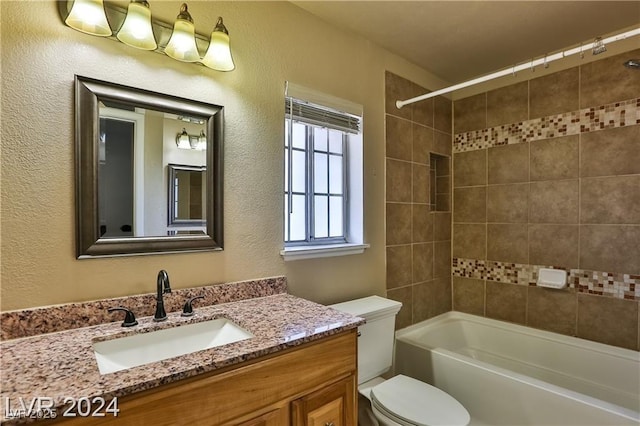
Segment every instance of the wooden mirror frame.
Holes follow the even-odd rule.
[[[75,75],[75,141],[76,195],[76,249],[78,259],[109,256],[156,254],[176,252],[223,250],[223,143],[224,107],[102,81]],[[207,140],[206,157],[206,183],[207,187],[206,200],[206,234],[196,235],[102,238],[99,233],[98,197],[99,115],[99,104],[101,100],[109,101],[176,114],[206,117],[206,135]]]

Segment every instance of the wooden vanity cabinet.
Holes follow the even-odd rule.
[[[214,372],[183,380],[119,399],[119,416],[115,417],[60,419],[65,424],[90,425],[117,424],[131,426],[139,425],[162,426],[199,425],[288,426],[355,426],[357,422],[357,375],[356,371],[357,355],[357,341],[356,328],[345,332]]]

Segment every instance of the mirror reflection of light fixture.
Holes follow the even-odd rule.
[[[111,29],[107,20],[103,2],[102,0],[75,0],[69,13],[64,22],[70,27],[82,32],[93,35],[106,37],[112,35]]]
[[[195,38],[195,27],[191,16],[185,2],[181,6],[180,12],[175,21],[171,37],[165,49],[165,53],[169,56],[177,60],[185,62],[195,62],[200,60],[200,56],[197,49]]]
[[[185,128],[183,128],[182,132],[177,135],[176,140],[177,147],[180,149],[191,149],[190,139],[188,134]]]
[[[228,31],[224,25],[222,17],[219,17],[215,27],[211,34],[209,47],[202,61],[204,65],[215,70],[222,71],[230,71],[234,69],[235,65],[232,58],[229,41],[229,35]]]
[[[204,132],[204,130],[201,130],[200,134],[198,137],[195,149],[199,151],[203,151],[206,150],[207,141],[206,136]]]
[[[154,37],[151,20],[151,12],[149,7],[149,3],[145,0],[132,0],[129,4],[125,20],[117,34],[117,38],[122,42],[128,45],[139,49],[148,50],[154,50],[158,47]]]
[[[185,3],[181,5],[180,13],[173,24],[152,17],[147,0],[131,0],[127,10],[111,2],[103,3],[103,0],[57,0],[58,11],[64,23],[73,28],[89,34],[107,37],[111,40],[118,40],[133,47],[163,54],[183,62],[196,63],[218,71],[230,71],[236,68],[230,51],[228,31],[219,17],[210,38],[195,32],[195,26]],[[111,28],[120,28],[114,36]],[[203,57],[200,52],[206,52]]]

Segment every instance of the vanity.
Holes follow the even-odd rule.
[[[38,403],[45,408],[31,418],[55,413],[55,419],[43,421],[57,424],[192,425],[355,425],[357,421],[357,328],[364,320],[282,292],[274,294],[195,308],[195,317],[182,317],[179,311],[169,311],[167,321],[158,324],[150,317],[139,318],[136,327],[121,327],[121,321],[8,340],[0,343],[2,354],[2,424],[19,424],[34,420],[17,415],[21,406]],[[96,359],[97,344],[155,333],[183,329],[185,336],[194,324],[230,324],[249,333],[232,342],[170,358],[102,374]]]

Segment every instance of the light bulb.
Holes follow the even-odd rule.
[[[231,54],[228,31],[224,25],[221,17],[219,17],[216,26],[211,34],[209,47],[202,61],[204,65],[212,69],[220,71],[232,71],[235,67]]]
[[[151,13],[148,2],[144,0],[138,1],[132,0],[128,7],[127,15],[124,22],[117,35],[117,39],[130,46],[145,50],[154,50],[158,47],[153,33],[151,21]]]
[[[174,24],[173,32],[165,49],[165,53],[169,56],[177,60],[185,62],[195,62],[200,60],[195,40],[195,28],[192,18],[187,9],[187,5],[183,3],[181,7],[181,11]]]
[[[98,36],[110,36],[112,32],[107,20],[102,0],[75,0],[65,22],[70,27],[85,33]]]
[[[191,149],[190,140],[188,133],[187,133],[185,128],[183,128],[182,132],[177,136],[176,141],[177,147],[180,149]]]

